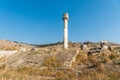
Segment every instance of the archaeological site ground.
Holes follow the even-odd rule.
[[[108,41],[106,45],[107,47],[106,49],[105,46],[101,47],[101,42],[83,42],[85,43],[77,42],[76,43],[70,42],[68,44],[69,49],[63,49],[63,42],[53,43],[54,44],[36,45],[32,45],[15,42],[10,41],[6,40],[0,40],[0,50],[3,51],[9,51],[6,55],[2,55],[0,59],[0,80],[119,80],[120,78],[120,45],[115,43],[109,42]],[[16,51],[14,50],[18,51],[11,55],[7,55],[11,53],[10,51]]]

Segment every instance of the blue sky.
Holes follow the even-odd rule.
[[[120,0],[0,0],[0,39],[5,39],[9,40],[22,42],[27,43],[38,44],[55,43],[53,42],[63,41],[63,21],[62,19],[63,13],[68,12],[69,14],[69,41],[77,42],[90,41],[97,42],[101,40],[108,40],[114,42],[120,43],[120,36],[119,38],[120,32]]]

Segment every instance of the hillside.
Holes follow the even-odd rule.
[[[107,46],[114,46],[113,50],[105,49],[106,50],[101,50],[100,47],[100,43],[88,42],[86,42],[88,47],[88,49],[81,49],[81,47],[82,43],[74,43],[70,42],[69,45],[69,49],[67,50],[63,50],[63,46],[61,42],[58,42],[60,43],[42,45],[38,45],[34,46],[23,44],[22,45],[26,47],[32,47],[32,49],[28,50],[23,52],[19,51],[15,54],[12,55],[8,57],[2,57],[0,60],[0,79],[5,80],[119,80],[120,72],[120,45],[115,43],[108,42]],[[11,45],[15,46],[17,44],[18,46],[18,43],[12,43]]]
[[[0,50],[17,50],[21,48],[30,48],[34,47],[34,46],[27,44],[22,43],[14,41],[6,40],[0,40]]]

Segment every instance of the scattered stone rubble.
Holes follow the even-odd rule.
[[[38,57],[49,55],[47,54],[52,55],[59,55],[58,56],[59,58],[61,57],[60,61],[64,62],[63,63],[63,65],[61,66],[66,67],[72,67],[72,64],[75,62],[77,54],[78,54],[80,50],[85,51],[85,53],[87,53],[89,55],[97,55],[101,53],[103,53],[108,54],[110,50],[111,51],[117,51],[120,55],[120,46],[118,45],[114,45],[106,41],[100,41],[99,43],[85,42],[83,44],[81,43],[69,43],[69,49],[65,51],[64,52],[62,44],[57,44],[56,46],[56,44],[51,46],[39,47],[29,48],[25,48],[21,46],[20,50],[18,51],[20,55],[20,53],[26,53],[24,54],[34,52],[34,56],[33,54],[25,55],[26,57],[23,58],[25,59],[23,59],[26,64],[30,64],[34,65],[32,64],[36,63],[35,65],[37,66],[38,63],[43,62],[41,61],[45,58],[38,59],[40,58]],[[34,60],[31,60],[36,58],[38,58],[37,60],[39,60],[39,62],[36,61],[35,63],[34,61],[36,60],[32,61]],[[25,58],[27,58],[31,59],[29,60]],[[14,63],[17,64],[17,63],[18,62]],[[57,54],[62,54],[60,55]],[[20,61],[21,63],[21,58]],[[23,64],[22,62],[21,64]],[[39,53],[36,53],[37,52]]]
[[[101,53],[102,52],[109,50],[110,51],[115,51],[113,52],[117,51],[120,52],[120,46],[118,45],[113,45],[112,43],[112,45],[107,41],[103,40],[105,41],[100,41],[99,44],[99,46],[95,47],[91,47],[93,46],[89,47],[89,45],[85,43],[81,44],[80,48],[82,49],[80,50],[86,50],[89,56],[90,55],[96,55]],[[106,54],[107,54],[107,53],[106,52]]]
[[[110,51],[115,51],[115,48],[119,48],[117,50],[119,49],[120,52],[120,46],[113,46],[112,44],[112,46],[107,42],[109,41],[101,41],[98,43],[99,45],[100,46],[96,45],[96,42],[94,46],[93,43],[90,43],[84,42],[84,43],[80,45],[80,48],[74,51],[72,51],[69,53],[64,61],[63,66],[66,67],[72,67],[72,63],[75,62],[77,54],[78,54],[80,49],[87,52],[89,56],[90,55],[94,55],[93,56],[100,54],[101,53],[107,54],[105,55],[109,54]],[[90,45],[92,44],[92,46]]]

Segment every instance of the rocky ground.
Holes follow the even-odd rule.
[[[1,73],[0,79],[5,80],[14,80],[12,79],[21,80],[120,80],[120,51],[119,44],[111,43],[110,42],[106,45],[111,46],[117,46],[112,51],[108,49],[104,50],[100,50],[100,43],[87,42],[88,49],[81,50],[81,43],[69,43],[69,49],[67,50],[63,50],[62,42],[61,44],[59,41],[59,43],[43,45],[35,45],[29,50],[24,52],[20,51],[16,54],[12,55],[9,57],[4,57],[0,59],[0,75]]]

